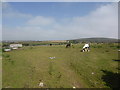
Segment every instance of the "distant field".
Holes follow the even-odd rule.
[[[81,48],[82,48],[83,44],[77,44],[75,45],[71,48],[67,48],[63,45],[48,46],[44,46],[24,47],[18,50],[16,50],[9,52],[4,52],[3,55],[3,60],[2,64],[3,68],[3,78],[2,76],[3,81],[2,82],[3,88],[8,88],[6,87],[13,88],[40,88],[39,85],[39,79],[40,81],[41,79],[44,84],[44,88],[70,88],[74,87],[79,88],[103,88],[118,87],[117,79],[115,79],[119,76],[118,71],[118,62],[112,60],[117,60],[118,58],[118,51],[119,47],[115,44],[93,44],[95,43],[91,44],[91,51],[89,52],[80,52]],[[50,57],[55,57],[55,59],[50,59]]]

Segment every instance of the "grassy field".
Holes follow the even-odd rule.
[[[2,49],[0,45],[0,90],[2,87]],[[0,44],[1,46],[1,42]]]
[[[116,87],[118,86],[116,78],[119,74],[118,73],[118,63],[117,61],[113,61],[113,59],[118,59],[118,48],[117,44],[112,43],[114,44],[91,44],[91,51],[89,52],[80,52],[81,48],[82,48],[83,44],[77,44],[75,45],[71,48],[65,48],[65,46],[64,45],[46,46],[23,47],[23,48],[9,52],[4,52],[3,55],[3,59],[2,64],[3,68],[2,87],[5,88],[9,87],[10,88],[40,88],[39,86],[40,80],[44,83],[44,87],[42,88],[70,88],[74,87],[79,88],[105,88]],[[54,59],[50,59],[50,57],[55,57]]]

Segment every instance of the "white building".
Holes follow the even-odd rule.
[[[11,51],[11,49],[4,49],[5,52],[7,52]]]
[[[16,47],[11,48],[14,50],[15,50],[19,49]]]
[[[22,47],[22,44],[10,44],[10,48],[17,48]]]

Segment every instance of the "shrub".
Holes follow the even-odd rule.
[[[8,58],[11,56],[8,54],[3,54],[3,57]]]

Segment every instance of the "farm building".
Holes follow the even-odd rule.
[[[14,50],[15,50],[19,49],[16,47],[11,48]]]
[[[5,52],[7,52],[11,51],[11,49],[4,49]]]
[[[10,44],[11,49],[12,48],[15,48],[22,47],[22,44]]]

